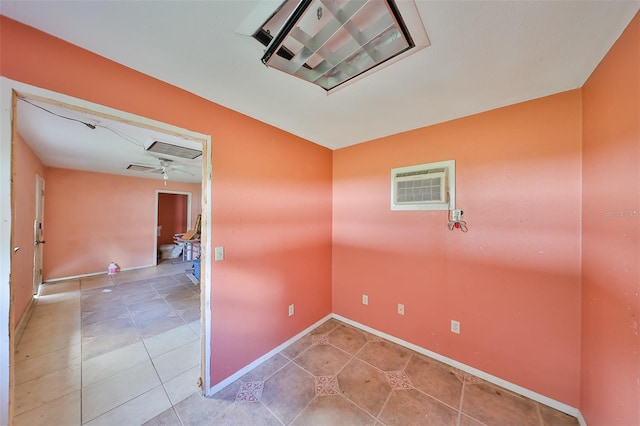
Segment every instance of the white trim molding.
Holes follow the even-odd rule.
[[[429,357],[475,376],[542,404],[577,418],[583,424],[584,420],[579,410],[576,408],[525,388],[480,370],[416,345],[393,336],[334,313],[331,317],[357,328],[392,342],[416,352]]]

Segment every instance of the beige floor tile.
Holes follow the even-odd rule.
[[[73,279],[75,280],[62,281],[49,283],[45,283],[41,288],[40,292],[40,296],[59,294],[77,291],[80,289],[80,279]]]
[[[154,368],[150,361],[147,361],[113,376],[112,376],[82,389],[82,419],[85,423],[154,388],[160,385],[160,381]]]
[[[219,426],[257,425],[266,426],[280,426],[282,424],[272,412],[259,402],[253,403],[235,403],[212,420],[212,424]]]
[[[80,363],[80,345],[74,345],[23,360],[15,364],[15,381],[16,385],[47,375],[72,366],[78,366]]]
[[[55,349],[68,346],[76,345],[80,345],[81,341],[81,336],[80,329],[75,327],[68,329],[53,329],[49,330],[39,329],[30,329],[25,331],[20,342],[19,347],[32,346],[41,346],[44,348],[48,348]]]
[[[305,409],[300,416],[293,421],[292,425],[316,425],[320,426],[325,425],[375,425],[376,419],[354,404],[341,396],[337,395],[318,397],[313,400]],[[427,424],[437,425],[437,423],[422,423]]]
[[[80,391],[77,390],[46,403],[36,408],[21,414],[15,417],[13,423],[14,426],[52,426],[56,425],[65,426],[81,425],[80,410]]]
[[[15,387],[15,399],[14,414],[17,415],[21,414],[73,392],[80,390],[80,365],[78,364],[32,380],[23,383]]]
[[[199,320],[191,322],[188,324],[191,329],[199,335],[201,334],[201,321]]]
[[[82,386],[86,387],[94,383],[98,382],[149,360],[149,356],[142,342],[138,342],[93,358],[82,362]]]
[[[101,425],[105,426],[124,425],[140,425],[152,419],[171,407],[171,404],[161,385],[148,391],[137,397],[126,402],[85,424],[94,426]]]
[[[171,379],[164,383],[164,387],[172,404],[175,405],[182,401],[194,393],[200,393],[200,389],[197,384],[201,374],[201,367],[198,365]]]
[[[151,357],[155,357],[175,349],[186,344],[199,339],[199,335],[191,329],[189,325],[184,325],[155,336],[145,339],[144,338],[144,343]]]
[[[196,340],[166,353],[153,358],[153,362],[162,381],[165,382],[194,367],[199,366],[201,358],[201,351],[200,341]]]
[[[174,409],[170,408],[161,413],[157,416],[150,420],[146,422],[143,426],[183,426],[179,419]]]

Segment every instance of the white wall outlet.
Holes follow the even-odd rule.
[[[214,250],[214,261],[220,261],[224,260],[224,246],[216,246]]]
[[[460,322],[455,320],[451,320],[451,332],[458,334],[460,334]]]
[[[368,305],[368,295],[364,294],[362,296],[362,304],[364,305]]]
[[[404,315],[405,313],[405,308],[404,304],[400,304],[400,302],[397,307],[397,311],[399,315]]]
[[[294,304],[290,304],[288,307],[288,314],[289,316],[293,316],[295,311],[295,307]]]
[[[463,213],[463,211],[458,209],[452,211],[452,220],[455,221],[460,221],[462,217]]]

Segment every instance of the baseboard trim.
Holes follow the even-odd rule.
[[[515,384],[447,357],[380,331],[340,315],[333,313],[333,318],[372,334],[385,339],[446,364],[458,369],[474,375],[486,381],[497,385],[535,401],[577,418],[582,426],[586,426],[586,422],[577,408],[571,406]]]
[[[89,277],[94,276],[103,275],[107,274],[106,269],[105,271],[95,272],[63,277],[48,279],[42,283],[44,284],[49,283],[54,283],[69,280]],[[121,269],[121,273],[123,271],[135,270],[140,269],[157,266],[158,265],[151,264],[147,265]]]
[[[329,314],[297,334],[280,345],[262,356],[239,370],[235,373],[205,391],[205,396],[211,396],[224,388],[274,356],[281,351],[294,343],[331,318],[333,314]]]
[[[33,313],[34,308],[36,304],[36,297],[32,296],[28,305],[15,328],[14,332],[15,334],[15,347],[17,347],[20,342],[23,335],[25,329]]]

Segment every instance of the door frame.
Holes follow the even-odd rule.
[[[159,210],[159,195],[164,194],[187,195],[187,228],[185,231],[191,229],[192,203],[192,193],[185,191],[174,191],[168,190],[156,189],[155,198],[155,233],[156,237],[154,240],[154,247],[155,265],[159,264],[158,263],[157,253],[158,251],[158,243],[157,234]]]
[[[42,284],[43,246],[44,240],[40,243],[40,238],[44,236],[44,211],[45,189],[45,181],[40,175],[36,174],[35,202],[36,212],[35,210],[34,231],[34,243],[33,280],[33,295],[39,294],[40,285]]]
[[[37,97],[69,105],[135,124],[180,134],[201,142],[203,155],[202,180],[201,257],[203,261],[201,265],[201,353],[202,392],[208,396],[211,391],[211,280],[212,228],[211,224],[212,212],[212,146],[211,135],[200,133],[126,112],[31,85],[0,76],[0,313],[0,381],[0,424],[9,424],[13,407],[13,360],[15,345],[13,333],[10,329],[11,289],[12,221],[13,188],[12,183],[12,140],[17,94],[30,97]]]

